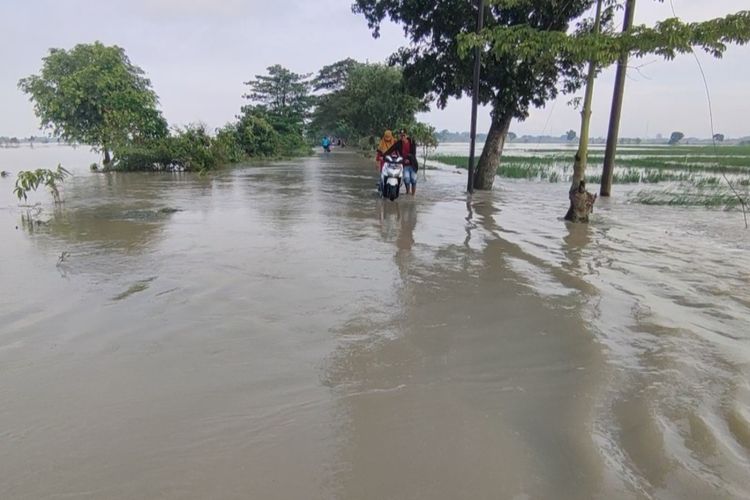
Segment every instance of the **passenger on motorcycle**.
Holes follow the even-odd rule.
[[[417,148],[416,142],[408,136],[406,129],[400,130],[400,138],[396,143],[395,148],[403,159],[404,169],[404,182],[407,194],[415,195],[417,180],[418,163],[416,158]]]

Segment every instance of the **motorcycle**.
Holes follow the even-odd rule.
[[[403,177],[403,159],[399,156],[390,156],[385,158],[381,176],[382,187],[381,188],[381,195],[383,198],[387,198],[393,201],[398,198]]]

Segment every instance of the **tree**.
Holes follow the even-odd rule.
[[[309,148],[305,145],[304,134],[305,121],[309,115],[313,102],[311,91],[310,74],[297,74],[277,64],[267,68],[268,75],[256,75],[255,79],[244,83],[251,89],[243,97],[249,100],[251,104],[244,106],[240,118],[241,122],[251,116],[267,122],[278,135],[276,144],[278,145],[276,154],[293,155]],[[263,130],[263,134],[269,133],[264,128],[263,124],[255,120],[253,127],[258,126],[257,130]]]
[[[566,219],[583,222],[588,220],[588,213],[593,203],[591,195],[585,191],[584,179],[588,153],[587,142],[591,111],[591,94],[597,70],[616,61],[625,52],[636,57],[653,54],[672,60],[678,53],[688,53],[699,47],[715,57],[721,57],[729,43],[744,44],[750,42],[750,11],[743,11],[720,18],[698,23],[684,23],[676,18],[667,19],[658,23],[653,27],[637,26],[625,33],[613,34],[611,30],[599,30],[601,22],[611,19],[612,9],[620,4],[614,0],[597,0],[597,13],[593,24],[595,29],[583,29],[572,33],[544,30],[527,23],[510,26],[497,26],[488,28],[480,34],[463,34],[459,43],[463,51],[488,44],[497,61],[511,55],[519,60],[530,59],[534,61],[562,58],[574,64],[588,62],[589,66],[583,110],[579,148],[575,158],[573,178],[569,194],[571,202]],[[532,4],[535,0],[496,0],[504,4]]]
[[[507,137],[507,138],[509,141],[513,141],[517,138],[517,134],[516,134],[512,132],[508,132]]]
[[[718,142],[722,142],[726,139],[725,138],[724,134],[716,133],[718,134],[714,134],[713,139],[714,141]]]
[[[684,137],[684,133],[677,131],[674,132],[673,131],[668,142],[669,145],[675,145],[679,143]]]
[[[422,153],[422,166],[423,172],[426,171],[426,163],[429,157],[435,150],[439,144],[435,129],[433,126],[420,122],[418,122],[410,127],[410,134],[415,140]]]
[[[577,135],[576,131],[571,129],[567,131],[565,135],[565,139],[569,142],[570,142],[576,139]]]
[[[236,142],[242,149],[245,155],[252,157],[275,156],[279,151],[281,138],[278,133],[269,122],[266,118],[259,114],[247,113],[242,116],[234,127]]]
[[[347,81],[352,70],[362,64],[352,58],[348,58],[329,65],[325,66],[319,71],[317,76],[312,81],[312,89],[317,92],[322,91],[337,91],[343,89]]]
[[[348,58],[323,67],[312,81],[313,90],[319,93],[315,99],[316,108],[313,114],[313,119],[310,127],[314,134],[332,134],[338,137],[347,138],[353,138],[354,133],[350,124],[341,118],[337,106],[341,102],[328,102],[332,99],[336,101],[347,84],[352,70],[362,64],[350,58]]]
[[[338,128],[344,128],[356,138],[381,136],[384,130],[404,126],[414,122],[414,113],[425,109],[423,102],[407,92],[400,69],[377,64],[362,64],[353,67],[343,88],[328,95],[318,103],[313,116],[312,127],[317,130],[334,130]]]
[[[465,34],[474,31],[477,11],[473,1],[466,0],[436,0],[428,2],[417,0],[356,0],[353,11],[364,15],[374,36],[378,37],[380,24],[387,17],[403,25],[411,44],[392,55],[391,62],[403,65],[406,82],[415,95],[436,97],[438,106],[444,107],[449,98],[470,94],[472,85],[472,58],[467,57],[469,49],[460,50],[459,42]],[[562,90],[569,92],[578,88],[580,81],[580,64],[573,64],[561,57],[543,59],[519,58],[514,54],[508,53],[491,60],[483,57],[480,87],[478,99],[481,104],[489,104],[492,108],[492,119],[488,136],[478,163],[475,184],[475,189],[492,189],[501,154],[512,119],[526,119],[531,106],[541,106],[558,95],[558,84],[563,78]],[[564,33],[569,29],[570,22],[584,13],[594,0],[569,0],[565,2],[545,2],[524,0],[496,1],[485,13],[485,24],[488,30],[522,24],[542,30]]]
[[[128,141],[136,141],[166,136],[167,125],[157,108],[158,98],[141,68],[132,64],[122,48],[96,42],[92,44],[80,44],[68,51],[61,49],[50,49],[49,55],[44,58],[41,73],[21,79],[18,84],[19,88],[29,95],[43,128],[52,130],[53,134],[67,141],[73,141],[91,145],[95,150],[103,152],[105,165],[111,161],[110,152],[115,145]]]
[[[269,75],[256,75],[255,79],[244,83],[251,89],[243,97],[251,101],[250,107],[259,109],[273,116],[287,119],[296,124],[302,124],[308,113],[312,104],[312,99],[310,94],[311,86],[309,79],[310,75],[294,73],[278,64],[267,68]]]

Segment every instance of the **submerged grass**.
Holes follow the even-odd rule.
[[[702,186],[720,185],[722,180],[721,175],[711,175],[715,173],[750,174],[750,158],[722,158],[714,156],[703,158],[692,158],[689,163],[666,161],[662,158],[626,158],[617,160],[618,167],[613,176],[613,184],[631,184],[644,183],[653,184],[663,182],[684,182]],[[505,178],[535,180],[548,180],[552,182],[568,180],[572,171],[572,159],[567,155],[558,154],[545,156],[528,156],[504,155],[496,174]],[[467,169],[468,157],[456,155],[438,155],[434,159],[442,163]],[[600,156],[592,155],[590,159],[591,169],[601,171],[601,166],[596,164],[604,159]],[[593,173],[587,176],[587,182],[597,184],[601,182],[601,175]],[[735,179],[739,185],[750,185],[750,178]],[[701,162],[708,159],[714,162]]]
[[[631,196],[631,201],[647,205],[696,207],[723,208],[729,209],[737,207],[740,203],[736,195],[727,189],[715,188],[700,188],[692,190],[657,190],[640,191]]]
[[[741,191],[740,195],[747,200],[750,177],[735,174],[750,174],[750,146],[738,146],[720,147],[717,151],[712,147],[690,147],[623,149],[623,154],[618,152],[617,168],[613,176],[613,184],[655,184],[669,182],[681,183],[675,188],[641,190],[630,196],[632,202],[650,205],[721,208],[730,209],[740,205],[739,199],[725,184],[723,173],[733,173],[732,184]],[[497,174],[503,178],[556,182],[569,182],[572,175],[573,153],[557,149],[533,151],[550,154],[533,156],[503,155]],[[601,184],[602,154],[592,154],[589,158],[592,171],[599,171],[586,176],[588,184]],[[457,155],[438,155],[434,159],[442,163],[467,169],[468,157]],[[675,157],[681,154],[687,155],[683,160]],[[649,156],[636,157],[642,154]]]
[[[750,173],[750,156],[745,157],[707,156],[700,157],[694,156],[683,158],[643,157],[630,157],[619,155],[616,162],[618,166],[623,167],[658,169],[683,170],[702,172],[720,171],[730,173]],[[533,156],[502,155],[501,168],[513,165],[523,166],[527,168],[534,166],[538,167],[542,166],[551,167],[572,166],[573,162],[572,156],[568,154],[557,154],[553,155]],[[438,155],[434,159],[442,163],[465,168],[468,164],[468,157],[453,155]],[[603,155],[591,154],[589,158],[589,162],[593,168],[600,168],[603,161]]]
[[[688,145],[676,146],[635,146],[619,145],[617,152],[618,156],[698,156],[702,157],[727,156],[746,156],[750,157],[750,145],[719,145],[715,148],[711,145],[692,146]],[[564,150],[561,148],[544,148],[542,149],[534,149],[533,152],[544,153],[559,153]],[[572,148],[566,151],[569,155],[574,153],[574,149]]]

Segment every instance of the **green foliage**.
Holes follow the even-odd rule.
[[[342,90],[346,84],[350,74],[353,69],[361,64],[354,59],[348,58],[326,66],[319,71],[317,76],[313,79],[312,84],[313,89],[317,92],[324,91],[329,91],[327,92]]]
[[[439,143],[437,137],[436,129],[432,126],[421,122],[418,122],[409,128],[409,135],[414,138],[422,154],[422,164],[427,168],[425,164],[428,158],[436,149]]]
[[[312,120],[312,129],[320,131],[345,131],[351,138],[378,137],[387,129],[391,129],[413,123],[415,113],[425,109],[423,102],[407,92],[400,69],[377,64],[360,64],[352,67],[343,89],[324,95],[319,101]]]
[[[242,108],[239,127],[240,143],[245,151],[260,151],[260,153],[247,152],[251,155],[269,156],[276,155],[298,155],[310,150],[304,138],[305,121],[315,101],[311,93],[310,75],[297,74],[279,65],[268,67],[268,75],[256,75],[255,79],[245,83],[250,87],[250,92],[243,96],[252,102]]]
[[[61,199],[59,191],[59,185],[63,182],[65,178],[72,174],[60,165],[55,170],[45,169],[37,169],[33,171],[19,171],[13,192],[17,196],[19,200],[27,201],[27,196],[30,191],[35,191],[41,185],[47,187],[53,197],[55,203],[61,203]]]
[[[151,87],[150,82],[139,67],[132,64],[122,48],[115,46],[107,46],[95,41],[95,44],[80,44],[68,51],[61,49],[50,49],[49,55],[44,58],[41,73],[21,79],[18,84],[19,88],[30,96],[42,125],[64,140],[88,144],[105,152],[105,159],[109,159],[109,150],[120,144],[148,140],[165,136],[167,132],[166,122],[157,109],[158,99]]]
[[[214,140],[215,140],[215,146],[218,151],[222,152],[223,156],[227,163],[238,163],[247,159],[248,155],[242,147],[237,138],[237,124],[228,124],[218,130]]]
[[[267,112],[269,116],[280,117],[294,124],[302,124],[313,103],[310,93],[311,87],[309,80],[310,75],[297,74],[277,64],[267,68],[269,75],[256,75],[255,79],[244,83],[250,88],[249,93],[244,95],[252,104],[243,108],[243,112],[257,110]]]
[[[722,208],[726,209],[735,208],[742,205],[743,198],[739,198],[736,194],[731,191],[714,186],[698,186],[698,187],[686,190],[682,188],[678,190],[672,189],[667,189],[658,191],[650,190],[639,191],[632,196],[631,200],[637,203],[648,205],[693,207]]]
[[[253,157],[270,157],[278,155],[281,147],[281,140],[280,133],[271,125],[267,116],[259,112],[246,110],[235,127],[236,131],[236,142],[245,155]],[[301,140],[301,134],[299,136]]]
[[[557,30],[546,30],[541,26],[525,23],[509,25],[490,25],[479,35],[467,32],[459,36],[460,54],[467,55],[475,46],[488,47],[497,61],[503,61],[511,56],[521,61],[528,62],[566,60],[574,64],[592,62],[598,66],[606,66],[615,62],[624,51],[636,57],[641,57],[652,54],[672,60],[677,54],[689,53],[696,47],[715,57],[721,57],[729,44],[747,44],[750,40],[750,11],[741,11],[724,17],[703,22],[685,23],[676,18],[665,19],[650,27],[639,25],[624,33],[613,33],[610,29],[598,34],[584,28],[573,33]],[[495,1],[500,6],[509,4],[529,6],[537,2],[530,0]]]
[[[379,36],[379,26],[387,18],[402,24],[411,44],[401,48],[390,60],[403,66],[405,79],[410,90],[421,96],[434,96],[442,108],[450,98],[472,93],[472,57],[466,57],[468,48],[474,46],[474,38],[466,39],[466,34],[475,31],[477,14],[474,2],[463,0],[407,1],[397,0],[355,0],[353,10],[364,15],[375,36]],[[580,86],[580,65],[563,57],[547,58],[521,58],[510,51],[497,56],[495,61],[483,59],[479,96],[479,104],[491,104],[496,118],[503,114],[521,119],[527,118],[530,106],[540,106],[557,96],[560,79],[565,80],[564,91],[574,91]],[[485,15],[486,34],[518,25],[553,33],[565,34],[570,28],[570,23],[581,16],[592,4],[593,0],[568,0],[563,2],[523,1],[500,2],[488,8]]]
[[[182,170],[203,172],[214,169],[232,160],[235,152],[232,150],[233,144],[224,138],[220,139],[210,136],[203,125],[195,125],[176,130],[174,134],[166,137],[120,146],[116,151],[116,160],[113,168],[119,170]]]

